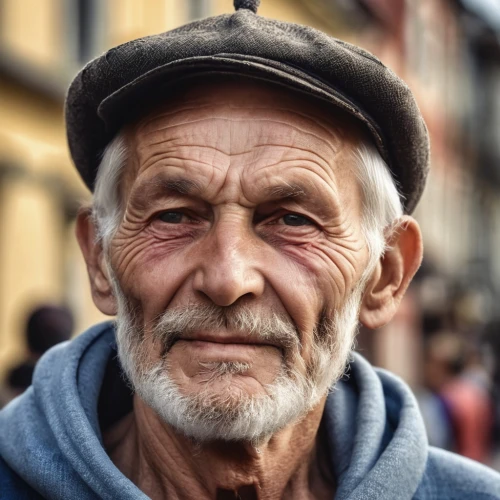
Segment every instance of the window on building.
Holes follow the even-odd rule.
[[[66,0],[68,21],[66,30],[68,35],[68,42],[71,47],[69,58],[73,64],[80,66],[84,64],[101,53],[104,49],[105,45],[106,4],[107,0]]]

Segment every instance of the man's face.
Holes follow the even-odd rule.
[[[155,110],[126,131],[130,158],[121,187],[125,213],[108,252],[121,303],[120,314],[127,316],[120,338],[128,337],[127,349],[122,348],[122,357],[133,351],[131,362],[138,374],[164,375],[180,397],[214,408],[237,407],[240,403],[274,397],[273,388],[288,379],[288,400],[299,378],[306,385],[312,383],[327,385],[342,372],[354,333],[362,290],[358,286],[369,257],[361,229],[362,201],[351,154],[359,137],[353,124],[344,118],[329,118],[320,105],[272,87],[253,84],[228,83],[194,88]],[[332,357],[327,374],[318,372],[318,347]]]

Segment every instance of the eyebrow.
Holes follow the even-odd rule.
[[[159,199],[165,196],[195,196],[200,195],[203,191],[203,186],[197,181],[180,176],[167,176],[163,173],[155,176],[139,185],[131,197],[137,205],[146,207],[151,201]],[[310,189],[304,183],[288,182],[265,187],[262,190],[265,199],[260,202],[266,202],[282,200],[294,200],[299,203],[305,203],[311,206],[321,214],[325,216],[329,215],[331,211],[324,202],[324,199],[313,194]]]
[[[163,176],[157,176],[147,182],[145,187],[148,186],[153,186],[154,190],[167,191],[172,191],[182,195],[187,195],[192,194],[201,190],[201,186],[196,182],[192,180],[182,177],[167,178]]]
[[[300,183],[285,183],[277,185],[271,186],[264,188],[263,192],[273,201],[284,200],[293,200],[300,204],[307,206],[314,210],[318,216],[326,218],[331,217],[338,212],[338,201],[336,193],[328,198],[332,203],[327,203],[325,198],[322,194],[322,190],[312,192],[310,188],[306,184]]]
[[[129,199],[136,207],[145,208],[153,201],[158,200],[166,196],[190,196],[202,192],[202,187],[198,182],[181,176],[167,176],[163,173],[155,176],[143,182],[133,190]]]
[[[295,183],[286,184],[278,185],[269,187],[264,190],[267,195],[275,199],[290,198],[303,198],[308,196],[308,190],[303,185]]]
[[[183,196],[198,193],[202,190],[201,185],[196,181],[179,176],[172,177],[168,177],[163,174],[160,174],[142,183],[136,190],[135,196],[146,196],[151,199],[165,194],[166,193],[175,193]]]
[[[141,193],[145,192],[150,196],[156,196],[165,192],[174,192],[181,195],[190,195],[201,192],[201,185],[195,181],[182,177],[166,177],[160,174],[145,182],[140,188]],[[292,198],[305,198],[309,195],[309,191],[304,185],[296,183],[287,183],[264,188],[265,195],[273,199]]]

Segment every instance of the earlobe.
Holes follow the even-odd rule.
[[[78,213],[76,223],[76,236],[86,263],[91,287],[93,301],[97,307],[103,314],[110,315],[116,315],[117,307],[104,257],[103,249],[101,243],[97,241],[96,235],[96,231],[90,208],[81,208]]]
[[[366,287],[360,311],[360,320],[362,324],[371,329],[380,328],[391,320],[396,312],[410,282],[420,265],[423,253],[421,232],[418,223],[411,217],[405,216],[387,239],[387,249],[377,265]]]

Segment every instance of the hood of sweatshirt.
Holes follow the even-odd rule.
[[[107,322],[93,327],[72,341],[52,348],[40,361],[35,371],[32,387],[0,412],[0,454],[8,465],[27,483],[43,496],[56,499],[144,499],[149,498],[115,467],[103,447],[98,411],[99,397],[109,359],[116,355],[113,323]],[[335,498],[364,499],[369,498],[400,499],[413,497],[421,481],[426,465],[428,450],[426,434],[416,401],[408,387],[396,377],[382,370],[375,369],[359,355],[354,355],[348,376],[337,383],[327,398],[322,424],[326,437],[337,488]]]

